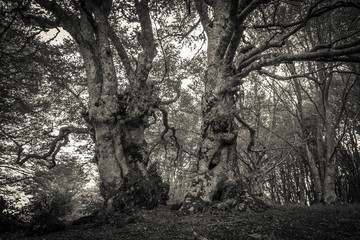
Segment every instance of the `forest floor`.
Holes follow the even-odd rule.
[[[42,239],[46,240],[65,239],[83,240],[96,239],[100,240],[115,239],[162,239],[166,240],[177,239],[197,239],[201,240],[220,239],[325,239],[360,239],[360,204],[354,205],[341,205],[305,207],[299,206],[273,206],[268,210],[262,213],[209,211],[204,213],[191,215],[185,215],[178,211],[169,210],[166,206],[162,206],[153,210],[143,210],[117,224],[97,226],[87,224],[72,226],[68,226],[66,230],[36,237],[25,237],[18,233],[9,233],[0,237],[0,239]]]

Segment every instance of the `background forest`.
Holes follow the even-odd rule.
[[[360,64],[360,4],[356,1],[277,1],[215,1],[153,1],[149,0],[99,1],[2,0],[0,34],[0,183],[1,211],[23,221],[31,221],[47,215],[65,220],[75,220],[105,207],[107,213],[136,207],[153,208],[159,203],[182,204],[181,209],[191,211],[183,201],[196,190],[191,202],[223,202],[228,207],[240,206],[229,200],[229,186],[235,186],[268,204],[297,204],[309,206],[319,203],[354,203],[360,201]]]

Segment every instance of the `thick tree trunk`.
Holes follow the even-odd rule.
[[[236,131],[236,125],[234,121],[235,103],[232,93],[222,94],[217,94],[215,90],[223,87],[224,78],[229,72],[225,70],[219,72],[220,67],[214,67],[213,69],[209,68],[206,84],[207,91],[203,97],[202,102],[203,123],[202,128],[202,139],[199,152],[198,167],[198,174],[193,178],[181,184],[181,186],[177,186],[177,192],[173,193],[170,204],[178,203],[183,201],[190,202],[196,199],[205,203],[210,203],[216,199],[220,199],[224,193],[223,191],[229,186],[236,184],[238,175],[236,143],[237,134]]]
[[[98,149],[99,155],[98,166],[100,178],[102,183],[103,191],[103,196],[105,199],[107,201],[117,194],[117,192],[123,183],[123,177],[127,174],[129,170],[125,160],[125,158],[120,140],[119,130],[118,126],[109,124],[100,124],[95,126],[96,145]]]
[[[266,205],[261,201],[247,194],[247,189],[240,180],[237,157],[237,126],[235,122],[235,117],[236,108],[235,104],[234,93],[226,90],[228,88],[226,79],[231,76],[232,70],[222,65],[214,65],[208,68],[207,78],[205,80],[205,84],[206,92],[203,97],[202,102],[203,125],[202,126],[202,140],[200,145],[198,163],[198,172],[196,176],[181,185],[170,203],[182,202],[180,209],[186,212],[196,212],[211,204],[220,209],[236,209],[243,212],[246,208],[255,211],[262,211],[266,209]]]
[[[211,201],[213,197],[218,191],[219,186],[225,182],[235,182],[238,175],[236,143],[237,137],[237,127],[234,120],[234,114],[236,111],[234,95],[232,92],[221,91],[226,89],[226,79],[232,74],[232,70],[220,65],[213,65],[213,67],[209,67],[205,81],[206,92],[202,100],[202,109],[203,119],[202,134],[203,138],[200,146],[199,155],[199,164],[198,171],[200,175],[203,174],[206,185],[202,193],[201,198],[206,201]]]
[[[224,203],[219,205],[219,208],[243,208],[239,201],[244,191],[244,186],[240,183],[236,149],[237,137],[237,126],[234,119],[236,111],[235,94],[233,83],[236,78],[233,62],[243,29],[236,15],[239,9],[238,2],[230,1],[194,1],[200,17],[201,22],[206,32],[208,38],[207,61],[207,71],[204,80],[205,88],[205,92],[202,97],[202,115],[203,119],[202,128],[202,139],[200,146],[198,160],[198,174],[186,184],[181,185],[184,189],[178,191],[186,196],[181,208],[191,212],[199,208],[216,200],[224,201]],[[213,8],[213,19],[210,20],[208,7]],[[181,194],[175,194],[177,199],[181,199]],[[241,9],[246,8],[243,5]]]
[[[77,42],[83,57],[86,69],[89,94],[89,103],[88,108],[89,122],[94,127],[96,145],[98,156],[98,166],[101,182],[102,180],[102,191],[106,206],[109,210],[112,209],[112,200],[116,193],[123,183],[124,176],[128,173],[128,169],[121,142],[120,133],[120,126],[117,121],[116,116],[119,106],[117,99],[117,92],[118,86],[109,42],[103,28],[98,28],[96,32],[88,21],[87,13],[82,12],[80,30],[69,26],[69,31]],[[96,13],[99,24],[99,26],[104,25],[102,13],[98,10]]]
[[[195,198],[199,198],[203,201],[209,203],[213,201],[215,197],[219,198],[219,193],[221,196],[221,188],[236,183],[238,172],[236,157],[236,134],[234,130],[235,124],[231,115],[231,111],[225,111],[231,108],[228,98],[215,100],[203,99],[207,102],[212,101],[211,108],[207,107],[203,112],[205,121],[203,127],[203,138],[199,152],[198,173],[196,177],[191,179],[179,186],[178,193],[174,193],[171,203],[175,203],[179,201],[183,201],[186,194],[190,194]]]
[[[105,207],[109,213],[116,210],[126,208],[133,208],[139,205],[150,208],[155,206],[160,200],[157,191],[162,191],[157,185],[152,183],[145,165],[146,153],[146,143],[144,139],[144,133],[146,122],[146,116],[150,108],[144,101],[149,102],[151,91],[144,96],[139,92],[140,97],[128,92],[126,96],[120,94],[113,58],[113,54],[110,45],[108,15],[111,1],[97,2],[88,1],[81,9],[80,23],[76,24],[70,20],[64,20],[64,28],[70,33],[77,43],[83,58],[87,77],[89,96],[88,112],[89,124],[93,126],[98,162],[98,168],[102,184],[101,191],[105,201]],[[151,45],[151,52],[142,54],[143,59],[138,67],[138,72],[128,77],[133,78],[133,87],[142,90],[148,90],[146,86],[147,75],[151,68],[151,63],[157,51]],[[143,31],[144,38],[152,38],[152,32],[145,27]],[[141,19],[151,25],[150,19],[145,19],[148,15],[142,14]],[[145,11],[147,6],[140,3],[138,11]]]

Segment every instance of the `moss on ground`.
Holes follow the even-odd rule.
[[[108,225],[96,226],[89,224],[70,226],[64,231],[54,233],[39,237],[23,237],[21,233],[7,233],[0,237],[0,239],[44,239],[48,240],[57,239],[136,239],[203,239],[297,239],[360,239],[360,205],[338,205],[305,207],[293,205],[294,206],[273,206],[267,211],[262,213],[244,212],[211,211],[190,215],[185,215],[178,211],[171,210],[164,206],[159,207],[152,210],[141,210],[132,216],[128,216],[126,221],[119,225]]]

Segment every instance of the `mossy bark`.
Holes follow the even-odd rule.
[[[236,146],[237,132],[237,126],[234,119],[234,115],[236,111],[234,92],[228,84],[233,77],[234,73],[231,62],[227,62],[223,59],[229,39],[224,39],[224,35],[231,38],[231,32],[235,30],[232,21],[230,14],[229,9],[233,7],[230,1],[214,1],[213,6],[215,8],[213,24],[209,27],[203,25],[207,22],[202,21],[203,26],[206,30],[208,38],[207,61],[208,66],[206,74],[204,78],[205,92],[202,97],[202,138],[199,151],[198,160],[198,171],[195,177],[194,177],[181,186],[186,189],[181,189],[176,196],[177,200],[183,198],[182,208],[192,209],[192,202],[196,205],[210,204],[218,193],[221,192],[223,187],[236,184],[238,175]],[[203,12],[203,4],[199,0],[196,5],[201,18],[208,13]]]
[[[101,183],[101,191],[104,198],[106,211],[112,213],[119,204],[114,201],[119,198],[119,193],[125,194],[124,187],[131,188],[136,184],[147,185],[148,189],[142,188],[143,191],[152,191],[159,188],[150,182],[149,175],[146,168],[146,143],[144,139],[144,133],[146,122],[146,117],[154,103],[151,90],[146,83],[148,75],[152,67],[152,62],[156,54],[156,49],[152,31],[149,10],[147,0],[135,3],[135,9],[141,23],[141,40],[139,44],[143,50],[139,55],[137,69],[132,69],[131,63],[127,62],[128,58],[119,44],[108,20],[110,12],[112,1],[106,0],[103,1],[87,1],[81,4],[79,11],[79,16],[68,14],[59,7],[55,9],[50,1],[41,1],[41,6],[47,9],[55,15],[66,31],[68,31],[77,44],[83,59],[85,68],[89,95],[87,122],[93,132],[97,155],[97,160]],[[131,85],[126,91],[119,88],[114,61],[113,45],[122,59],[122,63],[126,69],[127,77]],[[130,200],[136,202],[136,198]]]

